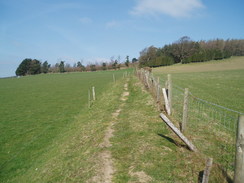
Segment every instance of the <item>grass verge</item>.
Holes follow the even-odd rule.
[[[154,104],[153,99],[143,88],[136,78],[132,78],[129,83],[129,89],[130,95],[126,103],[122,109],[114,128],[115,130],[115,135],[112,139],[113,146],[111,147],[112,155],[114,159],[116,170],[114,178],[114,182],[175,182],[197,182],[199,173],[204,169],[204,157],[199,154],[193,153],[186,149],[184,145],[166,126],[159,117],[159,112]]]

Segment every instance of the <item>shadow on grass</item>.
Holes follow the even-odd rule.
[[[226,170],[219,165],[216,166],[221,170],[223,176],[226,180],[228,183],[234,183],[233,179],[230,177]]]
[[[182,147],[188,149],[186,150],[190,150],[188,146],[184,144],[181,144],[173,139],[169,137],[162,134],[160,134],[158,133],[157,135],[165,139],[174,144],[178,147]]]

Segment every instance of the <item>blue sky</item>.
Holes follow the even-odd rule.
[[[218,38],[229,39],[227,38],[244,39],[244,13],[243,9],[244,5],[244,0],[0,0],[0,77],[13,76],[17,67],[23,59],[27,58],[38,59],[42,61],[47,60],[51,65],[64,60],[72,65],[78,61],[83,60],[83,63],[107,61],[113,56],[116,58],[120,55],[121,61],[125,60],[126,54],[131,58],[139,56],[139,52],[144,48],[152,45],[159,47],[173,42],[184,36],[188,36],[195,41],[200,40],[206,40]]]

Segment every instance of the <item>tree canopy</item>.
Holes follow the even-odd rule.
[[[195,41],[191,40],[188,36],[183,36],[183,37],[171,44],[166,45],[161,48],[157,48],[153,46],[148,47],[144,49],[140,52],[139,63],[141,67],[147,66],[152,67],[171,65],[177,63],[184,63],[182,64],[193,62],[202,62],[212,60],[217,60],[227,58],[231,56],[240,56],[244,55],[244,39],[237,40],[235,39],[229,40],[218,39],[206,41]]]
[[[24,59],[18,67],[16,71],[16,75],[19,76],[32,75],[41,73],[41,62],[39,60],[26,58],[27,59]]]

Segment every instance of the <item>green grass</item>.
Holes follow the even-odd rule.
[[[189,88],[190,92],[195,96],[208,101],[243,113],[244,93],[244,57],[235,57],[221,61],[214,61],[202,63],[196,63],[188,65],[182,65],[170,66],[161,68],[157,68],[152,72],[161,77],[162,84],[166,80],[167,74],[171,73],[173,82],[173,86],[183,88]]]
[[[54,138],[52,144],[47,148],[45,152],[39,155],[26,171],[11,179],[11,182],[81,182],[85,182],[91,179],[96,173],[96,168],[97,156],[103,150],[98,146],[103,140],[106,128],[112,119],[111,114],[119,105],[119,99],[122,88],[122,85],[110,83],[96,102],[95,101],[90,109],[85,108],[77,115],[75,117],[72,124],[68,125],[63,131]]]
[[[113,158],[115,159],[116,171],[114,178],[114,182],[143,182],[164,182],[197,182],[198,174],[204,167],[203,163],[204,161],[199,155],[189,152],[172,132],[168,128],[159,117],[159,114],[151,96],[135,78],[133,77],[129,83],[129,89],[130,95],[119,116],[118,120],[115,124],[115,135],[112,139],[113,146],[111,147]]]
[[[0,142],[0,181],[3,182],[17,178],[22,175],[34,165],[39,157],[48,152],[51,146],[59,141],[57,137],[61,135],[75,123],[76,116],[85,112],[87,107],[87,97],[88,89],[95,85],[98,100],[101,96],[108,88],[109,84],[113,82],[113,73],[117,79],[121,78],[124,71],[109,71],[107,72],[78,73],[66,74],[53,74],[30,76],[18,78],[4,79],[0,79],[0,127],[1,131]]]
[[[120,100],[125,80],[119,80],[114,84],[112,74],[116,74],[116,78],[121,78],[124,71],[108,72],[60,74],[42,75],[10,79],[0,79],[0,100],[4,103],[0,107],[1,147],[0,152],[0,182],[92,182],[92,179],[101,168],[99,162],[100,155],[104,148],[100,146],[103,141],[107,128],[114,119],[112,114],[121,107],[121,111],[113,126],[114,135],[111,139],[112,146],[107,148],[112,154],[115,170],[113,182],[138,182],[142,179],[147,182],[197,182],[199,172],[204,169],[204,157],[200,154],[193,153],[186,149],[182,143],[168,128],[159,117],[159,113],[150,94],[145,90],[134,76],[129,81],[129,90],[130,94],[127,101],[122,105]],[[87,89],[96,86],[97,100],[92,104],[91,108],[87,109]],[[218,178],[214,175],[212,179],[218,182]]]
[[[173,96],[172,100],[173,110],[172,118],[177,126],[182,122],[182,117],[184,94],[184,88],[188,88],[193,95],[189,97],[189,103],[187,129],[184,133],[197,147],[200,151],[208,157],[213,157],[216,164],[220,164],[227,172],[232,179],[234,172],[235,150],[236,127],[239,113],[243,113],[244,91],[244,57],[233,57],[229,59],[218,61],[213,61],[202,63],[195,63],[184,65],[180,64],[172,66],[153,69],[153,73],[161,78],[161,84],[164,84],[168,74],[172,74],[173,86]],[[194,96],[200,98],[208,102],[204,102],[193,97]],[[207,103],[210,102],[223,106],[221,107]],[[216,177],[218,172],[216,167],[215,171]],[[231,109],[239,112],[234,112],[228,109]],[[214,177],[213,177],[212,180],[219,180]]]

